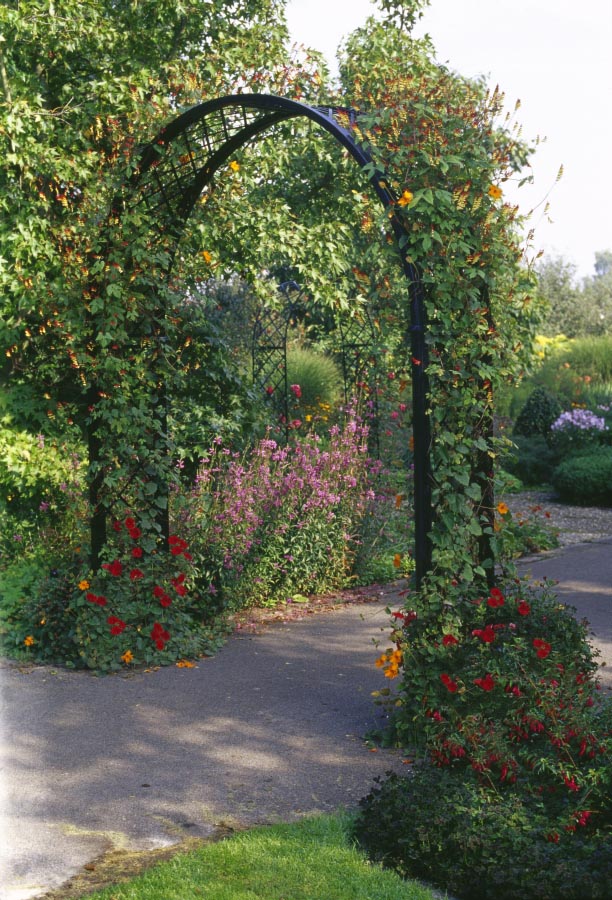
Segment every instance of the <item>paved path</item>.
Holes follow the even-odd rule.
[[[0,894],[1,900],[27,900],[63,883],[88,862],[110,848],[145,849],[176,843],[186,837],[211,835],[219,824],[240,825],[296,818],[304,813],[354,805],[369,790],[373,778],[402,763],[395,751],[370,752],[361,737],[380,721],[370,693],[386,684],[381,672],[372,665],[378,652],[371,641],[388,633],[385,598],[376,602],[350,606],[285,625],[275,625],[259,636],[235,637],[213,658],[201,660],[196,669],[167,668],[152,672],[102,678],[45,667],[23,668],[11,665],[1,670],[6,833],[2,842],[8,857]]]
[[[349,606],[284,625],[275,625],[259,636],[234,636],[215,657],[201,661],[196,669],[166,668],[158,671],[101,678],[44,667],[30,668],[8,664],[0,671],[4,816],[5,874],[0,879],[0,900],[28,900],[64,883],[84,865],[111,848],[144,849],[172,845],[187,837],[212,835],[219,825],[244,825],[299,817],[303,813],[353,805],[369,790],[374,776],[402,765],[401,756],[392,751],[369,752],[361,737],[378,722],[370,692],[387,684],[372,663],[378,653],[371,642],[387,630],[386,596],[373,603]],[[550,577],[559,581],[558,594],[592,622],[607,666],[602,672],[605,684],[612,689],[612,539],[572,547],[520,564],[536,578]]]

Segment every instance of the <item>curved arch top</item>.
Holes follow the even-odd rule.
[[[145,147],[129,184],[132,191],[168,223],[169,218],[178,226],[186,221],[200,194],[210,182],[215,172],[239,149],[278,123],[304,116],[331,134],[351,155],[360,167],[373,164],[372,157],[364,146],[355,139],[355,131],[358,124],[358,113],[352,108],[311,106],[301,102],[267,94],[237,94],[214,99],[190,108],[161,130],[151,143]],[[385,182],[384,173],[374,168],[368,179],[384,207],[392,207],[397,199]],[[174,152],[170,155],[166,151],[172,146]]]

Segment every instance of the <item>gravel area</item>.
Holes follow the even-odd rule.
[[[588,543],[612,536],[612,508],[579,506],[573,506],[559,502],[552,491],[536,490],[507,495],[504,499],[514,517],[532,517],[536,514],[558,531],[560,546],[564,547],[581,543]]]

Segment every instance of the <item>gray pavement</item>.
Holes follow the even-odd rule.
[[[0,889],[1,900],[27,900],[59,886],[102,853],[114,849],[151,849],[214,833],[218,827],[296,819],[305,813],[355,805],[369,789],[373,778],[402,763],[397,751],[369,751],[362,735],[381,721],[370,692],[389,684],[373,664],[378,652],[372,641],[388,633],[387,598],[379,597],[377,602],[353,605],[285,625],[277,624],[258,636],[234,636],[215,657],[199,661],[196,669],[169,668],[103,678],[46,667],[5,666],[1,671],[2,768],[4,779],[4,873]]]
[[[211,836],[219,828],[295,819],[306,813],[354,805],[368,791],[374,777],[403,764],[397,751],[370,751],[361,738],[381,720],[370,693],[388,684],[373,664],[378,652],[373,642],[387,634],[386,605],[394,601],[392,593],[368,603],[352,605],[287,624],[276,624],[260,635],[235,635],[215,657],[201,660],[195,669],[170,668],[101,678],[47,667],[24,667],[6,662],[0,670],[1,768],[4,872],[0,875],[0,900],[29,900],[61,886],[92,860],[113,849],[148,850],[180,843],[186,838]],[[607,666],[601,670],[606,687],[612,688],[612,543],[611,539],[575,546],[521,563],[521,571],[558,580],[558,595],[590,620]]]

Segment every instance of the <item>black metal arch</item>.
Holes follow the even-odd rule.
[[[427,404],[426,348],[423,286],[417,268],[404,253],[405,229],[396,214],[397,198],[388,185],[386,173],[376,166],[361,137],[358,112],[350,108],[312,106],[293,100],[266,94],[238,94],[215,99],[189,109],[162,129],[155,139],[143,149],[134,172],[127,185],[128,196],[123,199],[130,207],[143,203],[153,215],[161,235],[174,234],[178,240],[199,197],[210,183],[216,171],[230,160],[237,151],[281,122],[300,117],[308,119],[333,136],[349,153],[361,168],[367,167],[369,182],[384,207],[389,210],[389,218],[397,240],[399,257],[408,283],[412,367],[415,496],[414,500],[416,580],[418,585],[431,566],[431,543],[429,537],[432,525],[430,454],[431,432]]]

